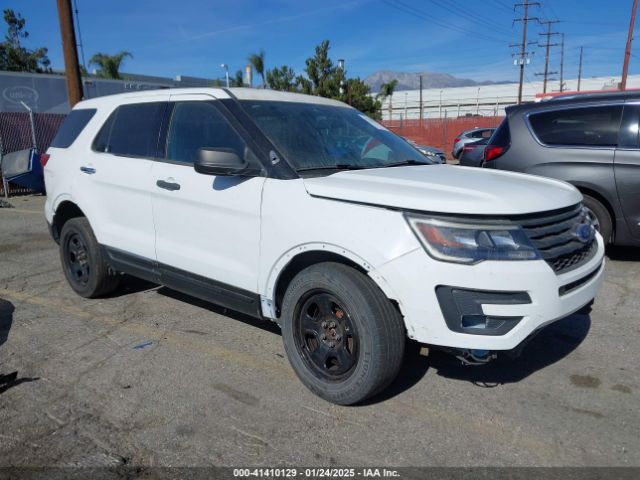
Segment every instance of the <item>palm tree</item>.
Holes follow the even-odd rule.
[[[110,55],[98,52],[91,57],[89,61],[89,65],[94,65],[98,67],[98,76],[103,78],[114,79],[121,79],[119,69],[125,57],[133,58],[132,54],[127,51],[122,51],[114,55]]]
[[[381,84],[380,91],[376,97],[377,98],[382,98],[383,102],[387,98],[389,98],[388,106],[389,114],[389,120],[391,120],[392,114],[392,96],[396,87],[398,83],[398,79],[393,79],[386,83]]]
[[[248,61],[259,75],[261,76],[263,84],[263,88],[266,88],[265,74],[265,70],[264,65],[265,54],[264,50],[259,51],[261,52],[249,55]]]

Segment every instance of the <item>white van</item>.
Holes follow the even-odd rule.
[[[149,91],[84,100],[72,110],[43,159],[48,196],[44,210],[54,239],[59,243],[63,270],[72,288],[83,297],[105,296],[115,289],[124,272],[254,316],[275,321],[281,326],[284,346],[294,371],[309,389],[333,403],[354,404],[386,388],[400,370],[406,338],[446,348],[469,363],[485,363],[498,352],[516,348],[541,327],[576,311],[593,301],[603,277],[603,242],[583,210],[580,192],[566,183],[527,175],[443,165],[426,165],[428,160],[410,144],[346,104],[324,98],[254,89],[200,89]]]

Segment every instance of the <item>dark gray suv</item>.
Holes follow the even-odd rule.
[[[640,246],[640,145],[639,140],[640,92],[615,92],[598,94],[584,94],[561,97],[539,103],[507,107],[506,117],[491,138],[484,152],[483,167],[514,171],[555,178],[569,182],[579,189],[584,197],[584,204],[607,243]]]

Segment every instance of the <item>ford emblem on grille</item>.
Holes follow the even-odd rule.
[[[595,233],[595,229],[591,223],[582,223],[577,225],[574,229],[573,234],[577,240],[583,243],[588,243],[594,239]]]

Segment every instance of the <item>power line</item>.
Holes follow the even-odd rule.
[[[460,5],[454,0],[448,0],[444,2],[441,0],[428,0],[429,2],[442,8],[458,16],[462,16],[475,22],[479,20],[489,27],[495,32],[505,34],[509,36],[513,33],[506,29],[501,25],[497,23],[492,19],[472,10],[467,6]],[[451,6],[447,5],[448,2]]]
[[[488,41],[499,43],[503,43],[505,41],[496,37],[489,36],[477,31],[462,28],[442,21],[433,16],[432,16],[405,3],[400,0],[383,0],[383,2],[389,6],[427,22],[431,25],[434,24],[443,28],[465,34],[472,33],[475,37],[482,38]]]
[[[82,62],[84,68],[86,72],[87,66],[85,60],[82,37],[80,27],[79,15],[78,6],[77,0],[73,0],[74,12],[75,16],[76,28],[78,35],[77,41],[77,46],[80,50]]]

